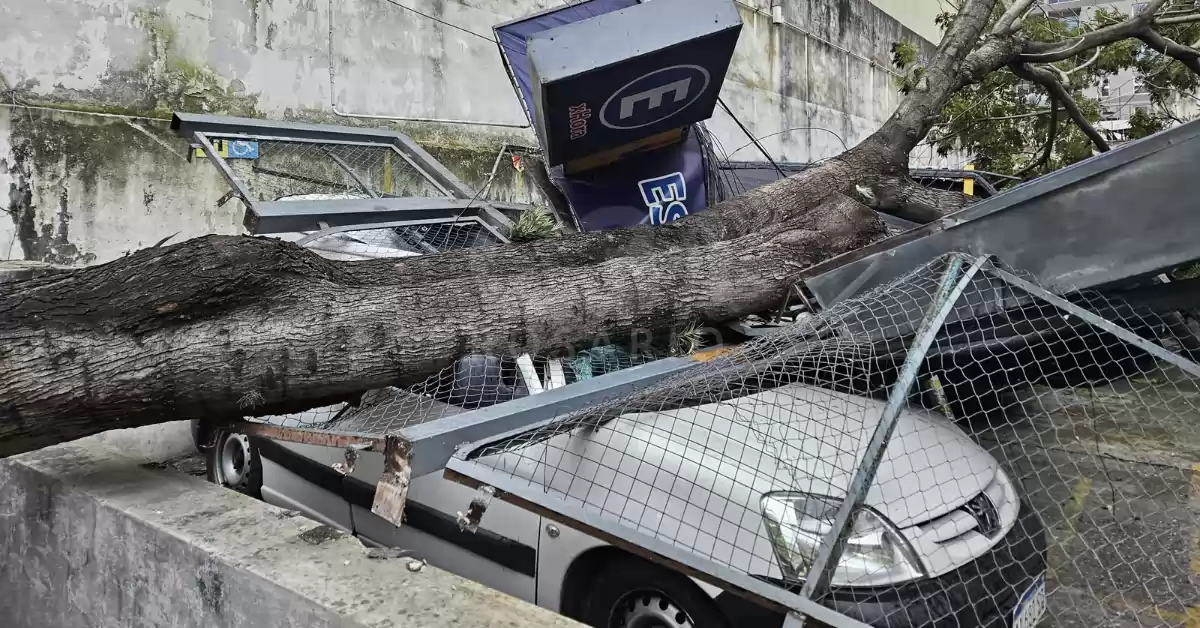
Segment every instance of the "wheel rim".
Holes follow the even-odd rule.
[[[658,591],[636,591],[623,596],[613,608],[610,614],[610,625],[616,628],[693,628],[694,624],[685,612],[671,599]]]
[[[243,488],[249,481],[250,449],[250,444],[247,436],[240,434],[225,434],[218,451],[218,462],[217,467],[220,473],[220,480],[222,484],[230,488]]]

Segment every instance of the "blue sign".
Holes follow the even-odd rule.
[[[740,33],[741,19],[732,0],[654,0],[527,35],[524,62],[530,78],[532,123],[537,131],[549,166],[566,165],[572,170],[583,170],[586,158],[641,144],[654,144],[671,132],[711,117]]]
[[[227,158],[246,159],[257,159],[259,156],[259,146],[257,141],[239,140],[228,140],[227,149]]]
[[[663,224],[702,210],[707,206],[708,192],[706,185],[704,151],[693,133],[688,138],[676,144],[627,156],[612,164],[572,175],[565,175],[557,168],[552,171],[552,180],[567,199],[582,231],[593,231],[634,226],[641,224]]]
[[[677,65],[652,71],[624,85],[607,99],[600,111],[600,122],[609,129],[622,130],[635,129],[652,125],[676,115],[698,100],[704,93],[710,82],[709,72],[703,67],[695,65]]]
[[[592,231],[668,222],[706,208],[708,196],[704,152],[693,132],[683,142],[623,157],[615,163],[566,176],[559,167],[551,170],[552,181],[564,193],[582,231]],[[577,143],[588,142],[591,136],[630,132],[614,130],[599,119],[607,101],[611,101],[610,123],[616,127],[662,123],[663,129],[688,125],[680,113],[703,105],[693,99],[706,92],[714,96],[728,60],[708,63],[709,54],[693,54],[689,57],[656,58],[653,65],[639,64],[640,72],[612,72],[611,80],[586,83],[590,96],[566,93],[567,99],[556,119],[562,121],[565,141]],[[529,112],[535,110],[534,81],[528,51],[529,38],[545,31],[634,6],[638,0],[585,0],[497,26],[495,30],[506,65],[510,70],[517,94]],[[721,69],[720,77],[702,70],[707,64]],[[537,116],[531,116],[531,122],[538,128]],[[623,113],[622,101],[629,103]]]

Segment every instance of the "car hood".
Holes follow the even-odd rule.
[[[595,429],[579,429],[515,448],[484,461],[542,488],[635,521],[645,531],[655,532],[692,521],[700,529],[713,529],[716,535],[738,533],[738,528],[757,530],[761,519],[759,504],[763,494],[774,491],[796,491],[843,498],[883,413],[885,402],[803,385],[792,385],[728,401],[662,412],[626,414]],[[865,502],[901,528],[930,521],[957,508],[982,492],[996,475],[999,464],[944,416],[906,407],[900,415]],[[748,516],[754,519],[725,530],[725,525]]]

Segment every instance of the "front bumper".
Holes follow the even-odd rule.
[[[823,605],[876,628],[920,628],[964,627],[998,628],[1011,626],[1013,612],[1022,594],[1046,569],[1046,547],[1045,530],[1036,512],[1023,501],[1017,522],[1007,535],[985,554],[956,570],[938,577],[897,585],[868,588],[833,588],[822,600]],[[784,617],[723,592],[716,601],[728,617],[732,626],[751,628],[781,626]]]

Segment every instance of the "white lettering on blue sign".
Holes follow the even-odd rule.
[[[661,224],[682,218],[688,215],[687,206],[682,202],[687,199],[686,182],[681,172],[675,172],[670,174],[643,180],[638,182],[639,188],[644,201],[648,208],[650,223],[656,225]]]

